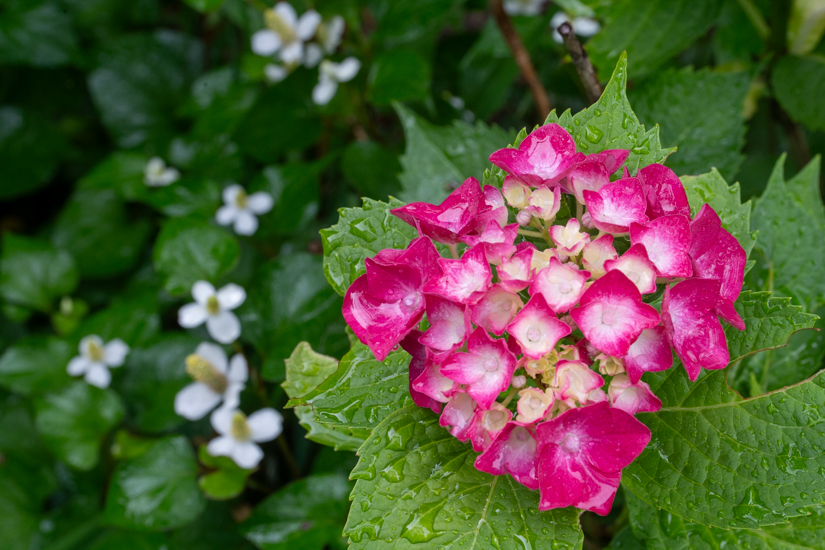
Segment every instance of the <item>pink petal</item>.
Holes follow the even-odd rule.
[[[412,356],[409,366],[409,389],[411,397],[416,405],[423,408],[430,408],[436,413],[441,412],[441,405],[442,401],[437,400],[424,393],[418,391],[414,388],[413,383],[424,372],[431,353],[425,346],[419,343],[420,331],[414,330],[409,333],[400,344],[403,349]]]
[[[673,364],[673,359],[670,345],[665,334],[665,326],[657,326],[642,331],[638,338],[633,342],[624,358],[626,371],[632,383],[638,382],[644,372],[656,372],[669,369]]]
[[[490,220],[483,232],[479,235],[469,235],[462,237],[463,241],[472,246],[483,245],[486,257],[488,262],[497,265],[514,254],[516,250],[514,243],[518,233],[518,224],[512,224],[502,228],[496,220]]]
[[[606,273],[605,262],[609,260],[614,260],[619,256],[613,246],[613,235],[606,234],[585,245],[582,252],[582,260],[584,269],[588,270],[593,278],[599,278]]]
[[[470,307],[470,314],[472,322],[488,331],[501,336],[516,314],[524,306],[521,298],[516,294],[507,290],[501,284],[494,284],[479,302]]]
[[[541,294],[552,311],[557,314],[566,312],[578,301],[585,291],[585,284],[590,276],[589,272],[577,269],[568,264],[563,264],[556,258],[552,258],[548,266],[537,273],[530,287],[531,296]]]
[[[621,271],[615,270],[609,272],[590,286],[581,298],[578,306],[569,312],[590,344],[599,350],[610,355],[621,357],[626,355],[630,346],[644,329],[656,326],[659,321],[659,314],[652,306],[642,303],[640,291]]]
[[[690,246],[690,231],[689,218],[682,215],[673,215],[656,218],[645,224],[632,224],[630,228],[630,236],[631,244],[641,244],[645,246],[648,257],[656,268],[658,275],[662,277],[689,277],[694,273],[688,253]]]
[[[517,340],[526,356],[533,359],[538,359],[547,354],[555,347],[559,340],[571,333],[571,328],[556,317],[541,294],[537,294],[529,300],[527,304],[516,316],[507,328],[508,333]]]
[[[661,409],[662,403],[651,391],[649,385],[642,381],[631,382],[628,376],[624,374],[620,374],[613,377],[608,388],[608,395],[610,406],[624,411],[631,415],[635,415],[638,412],[656,412]]]
[[[610,173],[604,165],[603,159],[595,158],[591,155],[583,162],[579,164],[571,171],[567,177],[567,186],[578,202],[584,204],[584,191],[598,191],[606,185],[610,183],[609,175]]]
[[[522,142],[517,149],[507,148],[496,151],[490,157],[491,162],[522,181],[528,185],[535,187],[542,185],[552,186],[564,177],[575,165],[583,160],[584,155],[576,152],[575,142],[568,132],[557,124],[549,124],[540,127],[527,136]]]
[[[532,192],[528,200],[529,205],[525,210],[535,217],[545,221],[552,221],[560,210],[561,202],[561,192],[559,186],[552,189],[541,187]]]
[[[483,328],[477,328],[468,339],[468,352],[457,352],[444,362],[440,370],[441,374],[460,384],[466,384],[468,393],[483,409],[489,409],[500,393],[509,387],[516,365],[516,357],[508,350],[507,343],[504,339],[491,339]]]
[[[509,205],[517,209],[522,209],[528,206],[531,193],[530,187],[526,185],[513,176],[507,176],[504,181],[502,187],[502,192]]]
[[[439,205],[434,205],[422,202],[411,203],[402,207],[392,209],[391,213],[419,230],[422,234],[438,241],[450,244],[459,242],[461,236],[473,230],[477,215],[482,209],[484,199],[480,184],[475,178],[468,178],[459,188],[454,191]]]
[[[428,237],[419,237],[411,241],[407,248],[402,250],[386,249],[379,252],[373,259],[375,263],[386,265],[404,265],[412,268],[418,273],[422,283],[442,274],[438,262],[440,256],[435,246]]]
[[[538,252],[534,245],[528,242],[518,244],[516,253],[511,257],[503,261],[501,265],[497,266],[496,271],[501,282],[502,287],[513,292],[518,292],[528,287],[531,280],[535,273],[533,266],[533,259]]]
[[[469,335],[471,328],[469,316],[466,306],[435,296],[429,296],[426,301],[426,313],[430,327],[419,339],[419,343],[439,351],[450,351],[461,346]]]
[[[572,407],[578,404],[585,405],[590,402],[590,393],[603,387],[604,381],[600,375],[590,369],[584,362],[576,361],[560,360],[557,365],[553,382],[556,389],[556,397]]]
[[[640,244],[634,244],[628,251],[619,258],[605,262],[605,267],[607,271],[617,270],[623,273],[638,289],[643,294],[653,293],[657,291],[656,279],[657,275],[655,266],[648,258],[644,245]]]
[[[519,399],[517,405],[517,410],[518,414],[517,421],[524,424],[531,424],[542,420],[554,404],[555,400],[554,394],[551,390],[543,391],[537,388],[526,388],[519,391]]]
[[[716,314],[729,324],[741,331],[746,330],[746,325],[736,310],[733,303],[727,299],[723,298],[717,303],[716,310]]]
[[[645,223],[649,218],[645,215],[646,203],[645,198],[641,187],[635,178],[624,178],[610,183],[601,188],[598,192],[585,190],[583,195],[594,226],[601,231],[615,234],[628,233],[631,223]]]
[[[491,185],[488,185],[483,188],[483,203],[476,218],[475,227],[476,232],[483,231],[490,221],[494,221],[501,227],[506,227],[509,215],[501,192],[497,188]]]
[[[607,150],[587,156],[588,161],[597,160],[602,163],[609,174],[612,174],[619,169],[626,160],[630,153],[630,150],[619,149]]]
[[[445,359],[444,354],[436,354],[428,349],[427,356],[423,371],[411,382],[411,389],[423,394],[440,403],[447,403],[454,392],[453,391],[456,385],[453,381],[441,375],[440,370],[441,362]]]
[[[690,225],[691,239],[690,255],[693,261],[694,275],[706,279],[716,279],[721,282],[720,295],[731,303],[735,302],[741,291],[747,257],[746,252],[735,237],[721,227],[721,221],[716,213],[709,205],[705,204]]]
[[[621,472],[604,473],[577,459],[576,455],[566,452],[560,445],[548,445],[540,452],[538,464],[538,479],[540,494],[539,510],[543,511],[571,506],[604,515],[609,513],[621,480]]]
[[[549,233],[557,248],[557,252],[570,257],[577,256],[588,242],[590,242],[590,235],[585,232],[580,232],[580,222],[575,218],[571,218],[565,226],[554,225],[549,228]]]
[[[429,281],[424,287],[425,292],[438,295],[453,301],[468,304],[473,304],[479,301],[490,287],[492,275],[490,268],[485,256],[485,252],[482,247],[473,247],[465,252],[461,259],[449,259],[443,258],[438,260],[439,264],[443,271],[443,276]]]
[[[652,164],[639,170],[636,176],[641,182],[648,203],[647,214],[651,220],[664,216],[679,215],[690,217],[690,206],[682,183],[672,170],[660,164]]]
[[[466,441],[470,438],[468,434],[476,417],[475,415],[476,405],[475,401],[466,393],[458,391],[452,396],[444,408],[439,421],[440,426],[448,428],[451,434],[461,441]]]
[[[478,470],[495,475],[509,474],[517,481],[530,489],[535,490],[539,488],[537,468],[538,461],[537,450],[537,443],[533,431],[529,428],[521,426],[517,423],[510,421],[488,448],[476,458],[475,466]]]
[[[487,410],[478,409],[475,413],[476,417],[468,433],[468,435],[476,452],[480,452],[488,448],[493,441],[502,431],[512,418],[512,413],[507,409],[498,403],[493,403],[492,408]]]

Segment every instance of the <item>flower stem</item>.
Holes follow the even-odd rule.
[[[568,22],[561,24],[557,29],[562,38],[584,87],[588,99],[591,104],[595,103],[601,97],[602,89],[593,66],[585,50],[575,35],[572,25]]]
[[[287,442],[283,432],[277,437],[277,442],[287,465],[295,481],[302,478],[301,472]]]
[[[526,236],[534,237],[539,238],[544,238],[544,234],[542,232],[523,229],[518,229],[518,234]]]
[[[743,10],[760,37],[764,40],[768,39],[770,35],[770,28],[761,13],[751,0],[737,0],[740,6]]]
[[[582,219],[584,211],[584,207],[581,203],[577,201],[576,204],[576,217],[581,224],[582,220]]]
[[[458,259],[459,257],[456,243],[450,243],[446,245],[450,251],[451,255],[453,259]]]

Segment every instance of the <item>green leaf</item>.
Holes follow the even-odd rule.
[[[119,423],[124,414],[122,401],[112,390],[95,388],[82,381],[77,381],[61,392],[47,395],[36,403],[36,425],[47,446],[62,460],[74,467],[83,470],[91,470],[98,462],[102,438]]]
[[[626,525],[614,536],[606,550],[646,550],[645,545],[640,540],[636,538],[630,526]]]
[[[221,187],[215,180],[198,177],[182,179],[167,187],[151,188],[144,186],[145,190],[140,200],[152,206],[169,217],[190,217],[211,220],[221,203]]]
[[[318,421],[334,426],[341,426],[352,428],[372,429],[389,413],[410,403],[411,399],[408,391],[409,367],[410,355],[401,350],[390,353],[383,362],[378,361],[366,345],[357,343],[341,361],[337,370],[318,387],[303,397],[292,399],[288,402],[287,407],[293,407],[299,405],[311,405]]]
[[[155,550],[166,547],[165,542],[165,535],[157,533],[141,534],[126,531],[108,530],[101,535],[94,539],[94,541],[86,547],[86,550]]]
[[[342,296],[357,277],[365,273],[364,260],[387,248],[404,249],[417,235],[416,229],[391,214],[390,210],[404,205],[402,201],[392,198],[386,203],[364,198],[362,207],[354,208],[343,208],[339,210],[340,217],[337,224],[320,232],[322,237],[324,252],[324,272],[330,285]]]
[[[580,152],[591,154],[610,149],[629,149],[630,153],[625,165],[633,173],[652,163],[662,163],[675,149],[663,149],[660,142],[658,125],[646,131],[631,108],[626,92],[627,82],[627,57],[624,53],[619,59],[613,74],[599,100],[593,105],[573,115],[568,109],[559,117],[554,110],[547,118],[545,124],[555,122],[565,128],[573,137]]]
[[[818,506],[811,506],[812,515],[794,518],[788,523],[756,529],[724,529],[706,526],[685,520],[680,517],[663,510],[657,510],[626,490],[625,495],[630,513],[629,517],[633,531],[645,544],[639,547],[651,550],[716,550],[722,548],[729,550],[765,550],[816,549],[821,547],[821,542],[825,536],[825,508]]]
[[[0,386],[23,395],[39,394],[58,389],[66,385],[70,378],[66,371],[67,364],[73,355],[74,349],[66,342],[53,337],[33,336],[19,340],[3,354],[0,360]]]
[[[825,10],[820,2],[808,0],[801,0],[793,2],[789,19],[787,33],[788,49],[792,54],[803,55],[809,53],[816,47],[825,32]]]
[[[752,218],[752,227],[760,232],[756,247],[765,265],[767,288],[795,298],[810,312],[825,304],[825,279],[820,274],[821,266],[825,264],[825,241],[821,238],[825,230],[825,210],[819,192],[820,160],[818,156],[790,180],[785,181],[783,169],[785,159],[784,154],[777,163],[770,177],[766,190],[754,207]]]
[[[727,230],[737,239],[749,255],[756,241],[756,233],[750,231],[752,205],[750,201],[742,204],[741,199],[739,182],[729,186],[718,170],[714,168],[710,172],[695,176],[684,176],[680,178],[686,190],[691,209],[694,216],[698,213],[703,204],[707,203],[714,209],[721,219],[723,227]]]
[[[232,511],[237,508],[228,503],[211,501],[207,503],[206,509],[197,519],[186,526],[171,533],[169,538],[171,543],[169,550],[254,550],[254,546],[245,539],[238,531],[237,525],[232,516]]]
[[[261,190],[270,194],[274,200],[273,210],[260,218],[261,226],[256,235],[261,239],[269,235],[294,233],[304,228],[317,214],[320,200],[319,187],[319,174],[326,165],[323,161],[310,164],[289,164],[281,166],[268,166],[252,183],[249,189],[250,193]]]
[[[756,58],[761,57],[766,48],[765,42],[749,19],[747,14],[738,0],[722,0],[716,28],[712,36],[714,57],[717,66],[721,65],[738,63],[749,64]]]
[[[167,221],[163,226],[154,246],[153,258],[156,270],[165,278],[164,287],[169,293],[177,296],[189,294],[194,283],[199,280],[206,280],[215,283],[234,268],[240,256],[240,246],[237,240],[225,230],[196,220],[182,218]]]
[[[772,71],[771,83],[777,99],[794,121],[802,123],[812,130],[825,130],[825,106],[816,99],[825,85],[825,57],[819,56],[808,56],[804,57],[786,56],[780,59]]]
[[[412,51],[404,49],[395,49],[384,53],[377,57],[372,66],[368,77],[368,98],[374,105],[389,105],[394,101],[422,101],[429,98],[432,75],[432,69],[429,63],[420,55]]]
[[[205,466],[216,470],[202,476],[198,479],[198,485],[211,500],[227,500],[238,496],[244,489],[248,478],[254,469],[248,470],[241,468],[229,457],[214,457],[208,454],[205,445],[201,445],[198,450],[199,461]]]
[[[73,293],[79,281],[79,274],[73,258],[68,252],[55,250],[49,245],[38,240],[17,236],[7,232],[3,236],[3,250],[0,259],[0,294],[5,302],[10,304],[47,313],[51,311],[56,298]]]
[[[65,149],[65,141],[58,128],[51,122],[41,115],[15,107],[0,107],[0,163],[3,167],[3,184],[0,188],[0,198],[4,199],[33,191],[49,182],[57,169]]]
[[[401,166],[397,156],[377,143],[371,140],[365,141],[355,141],[346,148],[341,161],[341,170],[348,183],[365,196],[374,198],[383,199],[389,195],[396,194],[400,189],[398,175],[401,171]]]
[[[140,457],[120,463],[113,474],[106,501],[104,519],[111,525],[142,531],[156,531],[180,527],[194,520],[204,509],[206,502],[197,484],[198,466],[188,440],[183,435],[161,439],[148,451]]]
[[[472,125],[456,120],[452,126],[438,127],[431,124],[397,102],[394,106],[404,128],[406,149],[400,161],[404,171],[399,178],[402,186],[401,198],[407,202],[422,201],[433,203],[441,202],[449,193],[469,177],[482,178],[484,169],[490,165],[488,159],[493,152],[505,146],[512,138],[508,133],[496,126],[488,126],[481,122]]]
[[[587,50],[594,64],[600,72],[606,72],[623,51],[627,51],[633,63],[632,68],[634,77],[640,77],[649,73],[679,53],[705,34],[715,22],[721,4],[716,0],[652,0],[641,2],[634,0],[619,0],[605,4],[602,12],[596,14],[605,20],[604,28],[587,43]]]
[[[415,50],[424,55],[432,54],[438,35],[451,18],[459,25],[462,0],[370,0],[368,4],[375,21],[375,33],[369,38],[381,50],[387,50],[402,46]]]
[[[147,186],[144,181],[144,169],[150,158],[145,155],[127,151],[116,151],[99,163],[77,183],[77,189],[82,190],[105,190],[110,189],[115,191],[122,197],[128,200],[138,200],[147,194]]]
[[[302,550],[323,550],[330,543],[335,548],[344,547],[341,533],[348,509],[348,497],[353,485],[342,474],[326,474],[314,475],[292,483],[270,496],[258,505],[248,520],[241,524],[240,529],[246,538],[263,550],[287,550],[300,548]]]
[[[42,0],[5,0],[0,15],[0,64],[7,65],[23,64],[41,67],[51,67],[68,64],[79,53],[77,39],[73,33],[71,19],[58,4]]]
[[[202,49],[199,43],[184,35],[165,30],[149,35],[126,35],[106,42],[106,48],[99,56],[99,67],[88,76],[89,90],[105,125],[120,147],[128,148],[143,144],[148,140],[160,143],[168,141],[175,133],[175,110],[188,94],[190,85],[201,66]]]
[[[151,230],[148,220],[139,220],[132,223],[126,221],[126,214],[122,199],[112,190],[94,191],[76,191],[56,220],[51,237],[52,243],[58,248],[68,250],[74,257],[82,276],[92,278],[105,278],[124,273],[133,268],[138,261]]]
[[[660,72],[631,91],[630,95],[636,114],[643,123],[650,125],[658,123],[661,127],[661,138],[663,142],[678,148],[678,152],[668,159],[668,166],[678,174],[702,174],[714,166],[727,178],[733,177],[744,159],[741,151],[745,141],[744,101],[749,89],[751,78],[747,72],[715,72],[705,69],[695,71],[691,68]],[[714,143],[713,147],[708,147],[708,143]]]
[[[302,404],[294,409],[300,424],[307,431],[306,438],[320,444],[331,447],[336,451],[357,451],[369,435],[369,430],[361,428],[350,428],[346,426],[332,425],[316,421],[316,415],[311,406]]]
[[[99,311],[84,321],[73,335],[73,340],[77,341],[85,335],[94,334],[99,336],[106,342],[115,338],[120,338],[133,348],[139,347],[147,344],[157,336],[160,330],[161,322],[155,293],[151,291],[145,291],[121,296],[107,308]]]
[[[187,4],[198,11],[203,12],[209,12],[214,11],[220,8],[225,1],[226,0],[185,0]]]
[[[318,342],[318,351],[332,355],[343,354],[348,347],[344,323],[341,313],[342,301],[327,284],[322,274],[322,261],[320,257],[304,253],[298,253],[279,257],[261,266],[254,283],[248,290],[248,298],[238,312],[244,328],[243,337],[253,343],[266,360],[262,374],[267,380],[282,381],[285,377],[284,359],[290,356],[296,345],[302,341]]]
[[[460,442],[438,425],[438,417],[429,410],[410,405],[390,414],[378,425],[359,451],[360,460],[350,477],[357,480],[353,494],[353,503],[344,533],[350,537],[350,548],[371,550],[417,548],[417,544],[426,543],[428,548],[500,549],[505,550],[529,548],[581,548],[583,537],[578,524],[578,511],[570,508],[538,513],[539,494],[520,485],[509,476],[494,476],[476,470],[473,464],[476,455],[470,445]]]

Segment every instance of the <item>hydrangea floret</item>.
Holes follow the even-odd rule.
[[[693,217],[680,179],[664,165],[652,164],[632,175],[624,165],[630,151],[614,150],[584,155],[564,127],[547,123],[526,136],[518,146],[495,151],[489,160],[502,170],[502,190],[469,178],[439,205],[412,202],[391,212],[417,229],[419,236],[404,250],[383,250],[366,262],[366,273],[355,280],[345,295],[343,315],[359,339],[382,361],[399,344],[413,356],[410,365],[410,392],[415,403],[441,414],[440,424],[479,452],[474,467],[494,475],[508,474],[528,488],[540,490],[540,510],[570,506],[605,514],[610,510],[624,468],[640,454],[651,438],[650,430],[633,416],[661,409],[661,402],[641,378],[644,373],[672,369],[674,352],[694,382],[702,369],[723,369],[730,361],[722,321],[742,330],[746,327],[733,306],[741,290],[747,253],[708,204]],[[441,257],[435,243],[445,244],[452,257]]]

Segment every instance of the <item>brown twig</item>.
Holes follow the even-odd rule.
[[[588,99],[591,104],[596,102],[600,97],[602,93],[602,89],[597,77],[593,66],[586,52],[574,33],[572,25],[567,21],[558,27],[558,31],[562,38],[585,89]]]
[[[527,83],[542,118],[546,118],[551,109],[549,97],[537,74],[529,55],[520,37],[513,26],[512,22],[503,7],[502,0],[490,0],[489,5],[491,10],[522,75]]]

